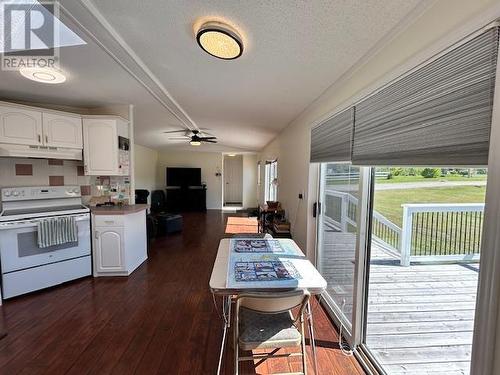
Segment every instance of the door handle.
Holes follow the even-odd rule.
[[[95,234],[95,239],[97,240],[99,237],[99,233],[96,229]]]
[[[321,202],[315,202],[313,205],[313,216],[314,218],[318,217],[321,213]]]

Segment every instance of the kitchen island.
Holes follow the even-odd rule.
[[[91,207],[92,219],[93,245],[92,249],[93,255],[93,273],[94,277],[106,276],[128,276],[147,259],[146,211],[149,205],[142,204],[132,205]]]

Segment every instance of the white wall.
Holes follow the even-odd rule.
[[[157,150],[152,149],[136,144],[135,145],[135,189],[146,189],[150,191],[150,196],[147,198],[150,203],[151,193],[152,191],[163,187],[165,185],[158,181],[158,160],[159,154]]]
[[[308,202],[309,196],[314,191],[309,191],[309,178],[310,128],[313,123],[346,103],[367,90],[383,77],[412,59],[417,60],[427,53],[429,48],[445,37],[450,37],[450,31],[459,30],[456,34],[456,40],[464,36],[457,33],[464,34],[472,19],[492,19],[491,7],[498,6],[500,0],[440,0],[435,2],[416,19],[408,23],[408,27],[401,31],[372,57],[366,61],[351,74],[345,76],[336,84],[332,86],[261,151],[259,157],[261,161],[278,158],[279,191],[278,197],[292,222],[292,230],[295,240],[311,256],[314,252],[314,220],[308,207],[304,202]],[[307,194],[302,202],[298,202],[298,195],[302,190]],[[263,200],[263,184],[258,199]]]
[[[258,188],[257,183],[257,163],[258,159],[256,154],[244,154],[243,157],[243,207],[247,208],[252,207],[257,207],[257,192]]]
[[[202,182],[206,183],[207,187],[207,209],[222,209],[222,177],[214,175],[222,170],[222,154],[213,152],[165,151],[159,151],[157,174],[158,184],[163,187],[165,186],[165,179],[166,167],[190,167],[201,168]]]

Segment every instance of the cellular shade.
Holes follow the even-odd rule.
[[[494,27],[386,87],[356,105],[356,119],[353,143],[353,164],[362,165],[487,165],[498,47],[498,27]]]
[[[354,120],[354,109],[350,108],[331,117],[312,129],[311,134],[311,149],[310,162],[343,162],[351,160],[351,155],[352,135]]]

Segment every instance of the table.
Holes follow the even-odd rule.
[[[243,292],[254,291],[265,292],[290,291],[290,289],[279,289],[277,283],[275,288],[270,288],[268,282],[263,282],[261,287],[258,282],[253,282],[252,289],[236,289],[227,287],[228,268],[230,265],[230,239],[222,239],[220,242],[217,255],[214,264],[209,284],[211,290],[214,296],[214,301],[216,296],[222,297],[222,308],[223,334],[218,365],[217,374],[220,374],[228,329],[230,328],[231,320],[231,297]],[[308,275],[308,277],[297,280],[297,284],[294,290],[307,290],[312,295],[320,295],[326,288],[327,284],[325,280],[310,261],[308,261],[303,253],[294,241],[290,239],[275,239],[282,243],[295,247],[298,255],[294,257],[301,259],[298,266],[294,264],[298,272],[302,275]],[[317,372],[316,355],[313,325],[312,312],[309,302],[306,311],[309,332],[314,359],[315,374]]]

